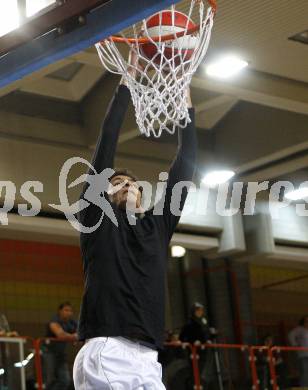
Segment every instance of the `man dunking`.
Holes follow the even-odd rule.
[[[154,215],[153,208],[137,216],[136,224],[129,224],[127,211],[132,206],[128,199],[128,189],[126,185],[108,199],[116,216],[118,227],[106,215],[97,230],[89,234],[81,233],[81,249],[84,269],[85,287],[79,322],[79,338],[86,341],[77,356],[74,365],[74,382],[76,390],[154,390],[165,389],[161,379],[161,367],[157,360],[157,349],[162,348],[164,329],[165,275],[167,266],[168,246],[180,217],[173,215],[170,209],[172,190],[175,184],[181,181],[191,181],[194,172],[196,153],[196,138],[194,122],[194,111],[191,104],[190,94],[187,90],[187,100],[191,122],[185,129],[179,131],[179,145],[176,157],[170,169],[162,215]],[[106,168],[113,168],[115,151],[120,130],[130,98],[130,93],[122,79],[106,114],[92,164],[98,174]],[[140,207],[142,191],[137,185],[135,176],[126,170],[116,171],[111,178],[111,185],[129,183],[130,193],[134,195],[133,209]],[[92,204],[80,213],[79,220],[85,226],[94,226],[101,217],[102,209]],[[180,207],[182,211],[187,195],[187,188],[182,193]],[[132,54],[131,64],[137,64],[136,57]]]

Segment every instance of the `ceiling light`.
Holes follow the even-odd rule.
[[[221,170],[219,171],[213,171],[206,174],[202,180],[202,182],[212,188],[213,188],[230,180],[235,174],[236,173],[230,170]]]
[[[238,73],[244,68],[248,66],[248,62],[245,61],[238,58],[234,56],[228,56],[222,58],[214,63],[210,64],[206,67],[206,74],[212,77],[222,78],[223,79],[231,77]]]
[[[186,253],[186,249],[184,247],[180,246],[172,246],[171,249],[171,253],[172,257],[176,258],[180,258],[184,256]]]
[[[289,199],[294,201],[304,199],[308,197],[308,187],[304,187],[293,191],[291,191],[285,194],[285,198]]]
[[[0,37],[19,27],[19,14],[18,9],[17,0],[11,0],[7,1],[0,1]]]

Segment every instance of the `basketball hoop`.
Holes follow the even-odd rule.
[[[149,136],[160,137],[163,130],[173,134],[177,127],[185,128],[190,121],[186,98],[186,91],[190,84],[193,75],[202,61],[207,51],[210,39],[214,16],[216,11],[216,1],[208,0],[209,7],[205,7],[206,0],[192,0],[187,15],[176,10],[175,6],[160,12],[141,22],[141,25],[133,25],[129,33],[111,37],[96,44],[96,48],[103,66],[109,71],[123,76],[130,91],[135,109],[136,120],[141,133]],[[139,60],[137,65],[131,64],[123,58],[117,44],[126,43]],[[198,25],[193,22],[193,17],[198,19]],[[128,34],[134,37],[126,37]]]

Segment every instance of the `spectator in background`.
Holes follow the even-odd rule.
[[[260,380],[260,390],[267,390],[272,388],[271,383],[270,371],[269,369],[268,354],[267,350],[259,350],[257,353],[257,364],[258,376]],[[279,389],[283,390],[283,389],[287,388],[287,382],[286,367],[283,360],[280,351],[273,350],[273,355]],[[268,333],[262,340],[262,345],[266,347],[270,348],[274,346],[274,336]]]
[[[206,343],[210,338],[210,330],[205,314],[204,307],[201,303],[195,302],[191,308],[191,315],[189,321],[182,329],[180,335],[180,340],[183,342],[194,343],[197,341],[201,343]]]
[[[5,371],[4,371],[0,377],[0,389],[10,389],[14,387],[14,373],[13,369],[14,367],[11,361],[8,344],[4,343],[0,343],[0,368],[6,367]],[[0,337],[17,337],[18,333],[15,331],[11,331],[10,326],[5,314],[0,313]]]
[[[16,331],[11,331],[10,328],[8,321],[5,315],[0,313],[0,336],[10,337],[14,337],[18,336],[18,332]]]
[[[298,326],[292,330],[289,334],[289,341],[292,346],[297,347],[302,347],[307,348],[307,351],[298,351],[298,359],[300,378],[300,386],[303,387],[308,386],[308,315],[307,315],[300,319]]]
[[[165,341],[169,343],[172,343],[177,344],[175,343],[181,344],[181,342],[179,338],[179,332],[174,330],[170,330],[169,332],[168,330],[167,336]]]
[[[170,330],[166,336],[166,343],[172,343],[172,345],[170,344],[163,349],[159,351],[159,360],[163,367],[163,382],[167,389],[186,390],[193,388],[193,377],[191,369],[191,357],[190,359],[191,351],[188,346],[183,345],[179,339],[179,332],[175,330]]]
[[[73,311],[72,306],[69,302],[65,302],[59,305],[57,314],[51,319],[47,325],[46,337],[62,339],[64,341],[51,341],[46,347],[46,352],[44,358],[46,373],[46,386],[47,390],[66,390],[70,386],[71,380],[67,361],[66,350],[66,341],[77,341],[77,322],[73,318]]]
[[[210,328],[207,320],[205,316],[205,311],[204,307],[201,303],[195,302],[191,308],[191,315],[189,321],[182,329],[180,336],[180,340],[183,342],[187,342],[193,344],[200,343],[202,344],[216,342],[217,333],[215,328]],[[223,381],[221,369],[222,368],[221,359],[218,350],[211,348],[212,349],[198,350],[199,360],[200,377],[204,388],[208,389],[214,381],[218,380],[221,385]]]

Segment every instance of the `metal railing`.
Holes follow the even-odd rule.
[[[245,387],[254,390],[261,390],[259,374],[257,369],[258,355],[262,353],[265,358],[270,378],[270,385],[273,390],[279,390],[279,386],[277,382],[276,361],[275,354],[282,352],[297,352],[304,351],[308,352],[308,348],[277,346],[270,347],[264,346],[255,346],[236,344],[218,344],[209,343],[203,344],[197,343],[193,344],[177,342],[164,343],[166,348],[182,349],[187,351],[187,359],[189,360],[192,375],[193,387],[196,390],[200,390],[204,389],[201,376],[200,367],[200,355],[204,351],[225,352],[234,351],[239,353],[238,359],[241,375],[243,375],[244,369],[248,370],[248,379],[251,386]],[[19,336],[17,337],[0,337],[0,343],[16,343],[19,349],[20,361],[23,362],[25,354],[24,349],[25,342],[29,342],[34,352],[34,360],[36,388],[39,390],[45,390],[42,359],[42,343],[61,342],[73,343],[72,340],[53,338],[39,338],[35,339],[28,337]],[[21,389],[25,389],[25,368],[22,364],[20,367],[21,371],[22,384]],[[225,389],[224,385],[218,380],[218,389]],[[227,388],[236,388],[235,384]],[[245,361],[245,367],[242,366],[242,361]],[[219,376],[219,370],[215,372]],[[205,371],[205,378],[207,373]]]
[[[20,381],[18,385],[20,390],[26,390],[26,367],[27,365],[35,354],[34,353],[28,354],[28,356],[25,356],[25,346],[27,342],[31,345],[29,346],[32,347],[34,339],[30,337],[18,336],[11,337],[5,336],[1,336],[0,339],[0,389],[7,387],[2,384],[2,380],[7,376],[9,372],[13,372],[12,370],[18,369],[20,375]],[[12,352],[11,348],[6,348],[7,347],[13,347],[14,345],[17,347],[17,351],[13,351],[15,352],[14,360],[9,359],[7,362],[7,358],[12,358]],[[5,348],[1,348],[1,346],[5,347]],[[14,377],[16,374],[14,371]],[[18,378],[14,378],[15,381]],[[8,381],[11,379],[9,377]],[[30,354],[31,356],[29,359]],[[8,386],[9,389],[9,383]]]

